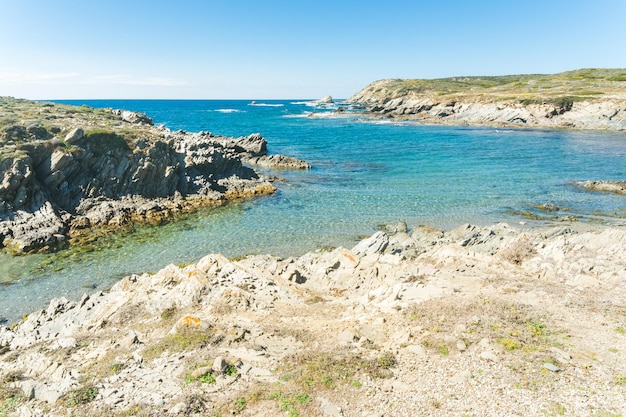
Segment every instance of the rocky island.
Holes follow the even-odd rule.
[[[4,97],[0,99],[0,247],[15,254],[52,250],[89,239],[108,230],[129,227],[138,222],[159,223],[201,207],[220,205],[229,200],[273,193],[275,188],[267,179],[257,173],[250,165],[269,167],[305,169],[309,167],[305,161],[280,155],[268,155],[267,144],[260,133],[238,138],[219,137],[209,132],[189,133],[155,126],[147,116],[130,111],[81,107],[52,103],[41,103]]]
[[[510,127],[592,129],[626,131],[626,69],[583,69],[548,75],[525,75],[457,77],[437,79],[390,79],[373,82],[346,101],[363,107],[369,115],[397,120],[412,120],[428,124]]]

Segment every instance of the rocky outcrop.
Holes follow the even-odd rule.
[[[373,116],[415,121],[426,124],[495,126],[500,127],[563,128],[626,131],[626,78],[613,72],[606,74],[600,70],[581,70],[547,76],[461,77],[437,80],[381,80],[372,83],[346,101],[363,106]]]
[[[160,222],[181,212],[190,211],[200,206],[221,204],[228,199],[271,193],[276,188],[245,163],[249,161],[268,167],[308,168],[304,161],[276,155],[267,156],[267,143],[259,133],[235,139],[219,136],[206,132],[190,133],[154,127],[151,120],[144,115],[125,111],[109,111],[123,122],[139,126],[137,131],[125,126],[123,131],[75,127],[68,129],[62,140],[42,134],[43,127],[24,129],[24,138],[5,136],[4,140],[16,144],[4,146],[0,155],[0,245],[17,254],[50,249],[67,244],[70,238],[80,235],[94,227],[122,227],[138,221]],[[18,131],[12,126],[8,132]]]
[[[504,415],[524,403],[524,415],[541,415],[547,404],[556,404],[576,415],[589,415],[589,409],[617,413],[626,402],[622,378],[626,369],[620,353],[625,349],[623,309],[626,298],[625,263],[626,231],[617,229],[577,231],[572,227],[528,231],[501,224],[488,227],[465,225],[449,232],[421,226],[411,230],[400,224],[378,232],[349,249],[337,248],[285,259],[260,254],[233,261],[221,255],[209,255],[186,267],[171,265],[154,274],[130,275],[107,291],[86,295],[80,300],[57,299],[10,328],[0,328],[0,397],[10,415],[29,416],[44,408],[50,417],[74,414],[123,415],[140,407],[145,415],[241,414],[248,415],[282,415],[286,408],[317,415],[450,415],[491,413]],[[472,396],[458,397],[459,389],[471,390]],[[571,390],[572,380],[581,388]]]
[[[585,181],[583,182],[577,182],[576,184],[590,190],[595,191],[606,192],[618,194],[626,195],[626,181]]]
[[[215,138],[216,141],[226,147],[234,150],[244,163],[266,168],[287,169],[310,169],[311,165],[304,160],[288,156],[277,154],[267,155],[267,144],[260,134],[256,133],[245,137],[235,138],[224,138],[226,137]]]
[[[313,103],[318,104],[330,104],[334,103],[333,97],[329,95],[314,101]]]

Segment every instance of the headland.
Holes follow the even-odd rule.
[[[414,121],[425,124],[534,128],[558,128],[626,131],[626,69],[582,69],[549,75],[466,76],[437,79],[388,79],[373,82],[347,100],[351,104],[361,106],[371,116],[402,121]]]
[[[208,132],[189,133],[181,130],[173,132],[163,126],[155,126],[146,115],[124,110],[104,109],[4,98],[0,98],[0,215],[0,247],[14,254],[21,254],[53,250],[97,238],[101,234],[130,227],[138,223],[158,224],[199,208],[221,205],[228,201],[273,193],[276,189],[269,180],[255,171],[252,166],[304,169],[310,168],[305,161],[281,155],[268,155],[267,142],[259,133],[233,139]]]

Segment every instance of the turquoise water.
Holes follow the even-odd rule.
[[[539,204],[554,204],[570,211],[553,213],[558,216],[582,216],[584,221],[619,221],[598,213],[625,215],[626,197],[588,192],[572,185],[572,181],[597,179],[622,180],[626,177],[626,135],[613,133],[422,126],[374,122],[352,115],[340,118],[306,117],[311,112],[326,113],[295,101],[259,101],[260,106],[250,106],[250,101],[106,101],[68,102],[96,107],[123,108],[147,113],[158,124],[164,124],[172,130],[205,131],[232,136],[240,136],[258,132],[267,138],[270,153],[281,153],[306,159],[314,166],[310,171],[275,171],[270,173],[287,179],[275,195],[203,213],[179,223],[141,230],[130,236],[113,240],[102,250],[64,259],[54,258],[52,265],[43,266],[50,257],[41,255],[17,258],[0,255],[0,316],[12,321],[33,310],[45,306],[51,297],[78,298],[85,292],[108,288],[118,279],[131,273],[157,270],[166,265],[192,262],[209,253],[219,252],[231,257],[254,253],[269,253],[281,256],[294,256],[319,247],[330,245],[352,246],[359,236],[371,234],[382,224],[405,220],[410,225],[427,224],[446,229],[468,222],[485,225],[501,221],[516,223],[527,219],[510,211],[528,211],[545,215],[533,207]]]

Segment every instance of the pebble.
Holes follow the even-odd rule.
[[[480,354],[480,356],[481,358],[492,362],[499,362],[500,359],[499,358],[495,353],[487,351],[485,351]]]
[[[543,366],[546,369],[552,372],[560,372],[561,370],[559,367],[551,363],[544,363]]]

